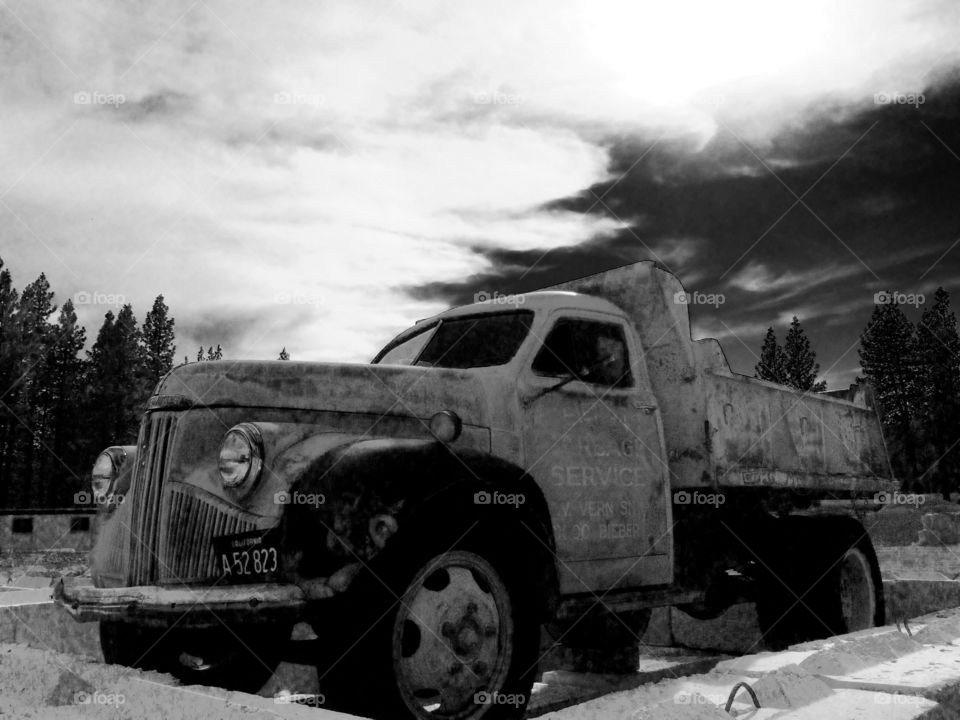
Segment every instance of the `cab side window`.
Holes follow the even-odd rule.
[[[564,378],[573,375],[581,381],[603,386],[620,388],[633,386],[627,347],[622,327],[617,324],[561,317],[554,325],[535,358],[532,368],[536,375]]]

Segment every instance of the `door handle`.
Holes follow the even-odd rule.
[[[653,414],[658,408],[658,406],[645,403],[639,399],[634,399],[631,403],[632,407],[637,410],[641,411],[648,415]]]

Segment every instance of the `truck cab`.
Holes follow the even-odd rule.
[[[490,404],[490,452],[522,469],[533,478],[549,512],[556,546],[560,593],[564,595],[647,585],[666,585],[672,581],[671,501],[669,495],[669,472],[657,404],[644,363],[644,350],[627,315],[609,301],[573,292],[550,291],[511,296],[511,304],[478,303],[453,309],[419,324],[392,341],[373,361],[379,364],[397,363],[428,367],[473,366],[484,382]],[[468,341],[484,347],[489,357],[474,347],[464,347]]]

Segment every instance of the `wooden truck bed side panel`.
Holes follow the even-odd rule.
[[[873,493],[889,489],[888,484],[892,479],[878,419],[874,411],[817,394],[796,392],[741,376],[723,376],[706,374],[703,385],[705,393],[711,485],[720,486],[762,486],[808,488],[829,492]]]

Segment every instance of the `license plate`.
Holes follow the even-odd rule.
[[[262,530],[212,538],[216,553],[219,573],[226,582],[269,582],[278,579],[280,558],[278,544],[274,534]]]

